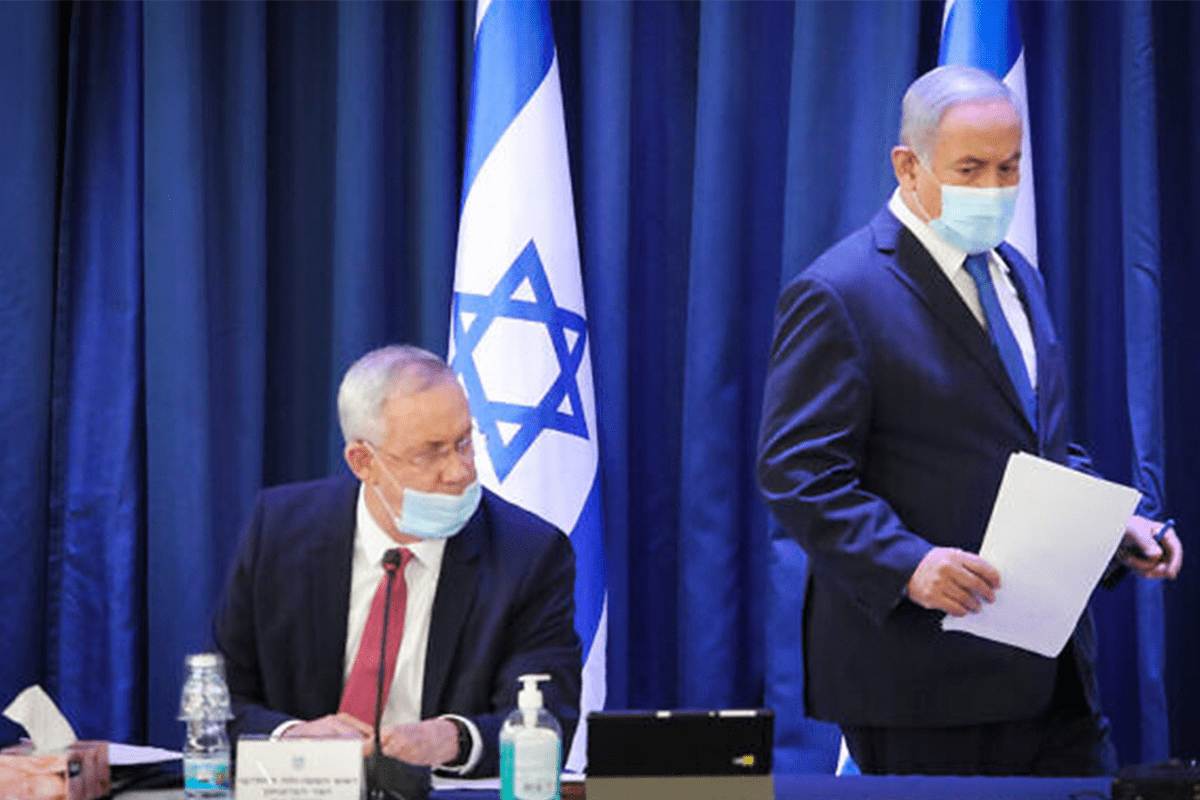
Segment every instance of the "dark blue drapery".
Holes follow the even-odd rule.
[[[460,191],[473,7],[447,3],[362,4],[0,4],[0,327],[3,532],[0,703],[31,682],[43,682],[84,735],[176,745],[181,734],[174,716],[183,654],[204,646],[209,611],[256,489],[341,468],[332,394],[341,371],[364,349],[398,339],[445,351]],[[596,377],[610,597],[609,706],[648,707],[772,704],[780,715],[781,769],[830,769],[833,730],[801,718],[797,607],[803,553],[769,541],[769,521],[754,487],[752,465],[772,307],[781,282],[875,211],[893,187],[889,160],[903,87],[935,61],[941,3],[554,3]],[[1191,3],[1020,4],[1035,148],[1040,259],[1072,370],[1075,431],[1111,478],[1136,482],[1179,521],[1185,541],[1200,522],[1195,307],[1200,288],[1190,236],[1200,225],[1200,63],[1200,12]],[[1132,581],[1099,600],[1104,695],[1125,761],[1200,753],[1200,693],[1191,679],[1200,646],[1200,580],[1192,563],[1178,583],[1160,589]],[[1166,718],[1152,678],[1164,669]]]

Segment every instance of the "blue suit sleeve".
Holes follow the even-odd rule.
[[[866,357],[852,321],[837,293],[820,281],[803,274],[783,291],[777,309],[774,341],[766,381],[757,473],[763,495],[786,535],[796,540],[811,558],[811,570],[842,590],[878,624],[900,603],[908,578],[933,545],[906,527],[889,504],[862,484],[864,460],[871,425],[872,397]]]

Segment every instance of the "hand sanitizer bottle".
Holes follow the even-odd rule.
[[[524,685],[518,695],[518,709],[508,716],[500,731],[500,748],[501,800],[559,800],[559,777],[561,762],[561,727],[554,717],[543,708],[543,697],[537,682],[550,680],[550,675],[522,675],[519,679]]]

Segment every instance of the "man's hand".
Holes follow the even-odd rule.
[[[381,745],[385,754],[412,764],[435,766],[454,760],[458,754],[459,749],[457,725],[449,719],[435,718],[419,722],[387,727],[381,731]]]
[[[1161,535],[1161,543],[1154,538],[1164,529],[1162,524],[1133,514],[1127,522],[1124,538],[1118,553],[1120,560],[1133,571],[1145,578],[1158,579],[1174,579],[1180,571],[1183,556],[1182,545],[1173,527]]]
[[[371,726],[346,713],[338,713],[290,726],[280,734],[280,738],[339,738],[370,739],[372,735],[372,730]]]
[[[959,617],[979,611],[982,607],[981,601],[994,602],[994,591],[1000,587],[1000,574],[981,557],[956,548],[941,547],[930,550],[917,566],[906,587],[909,599],[925,608],[944,611],[953,616]]]

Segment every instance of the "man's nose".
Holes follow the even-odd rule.
[[[462,484],[469,483],[474,477],[474,453],[463,455],[452,448],[442,461],[442,479],[445,484]]]
[[[1002,165],[998,165],[983,171],[976,185],[982,188],[1002,188],[1016,185],[1019,181],[1019,173],[1014,170],[1006,170]]]
[[[982,188],[999,188],[1006,185],[1002,176],[998,168],[991,168],[983,172],[981,179],[978,185]]]

